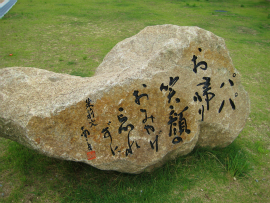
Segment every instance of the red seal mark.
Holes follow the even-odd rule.
[[[96,154],[95,151],[91,151],[87,153],[88,160],[91,160],[96,158]]]

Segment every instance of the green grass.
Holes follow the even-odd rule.
[[[260,0],[169,0],[136,0],[132,1],[116,0],[92,0],[88,1],[78,0],[20,0],[15,5],[0,21],[0,68],[19,66],[41,68],[56,72],[88,77],[93,75],[97,66],[101,63],[105,55],[120,41],[136,34],[148,25],[171,24],[182,26],[198,26],[224,38],[235,66],[242,75],[242,83],[249,94],[251,102],[251,112],[244,129],[231,145],[223,149],[196,149],[190,154],[170,162],[152,173],[144,173],[137,175],[131,175],[108,171],[101,171],[85,164],[54,159],[41,155],[14,142],[0,138],[0,202],[139,202],[270,202],[270,87],[269,83],[270,73],[270,50],[270,1]],[[221,9],[228,12],[216,12]]]

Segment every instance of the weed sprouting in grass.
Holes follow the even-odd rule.
[[[249,164],[248,160],[247,153],[241,149],[236,145],[234,143],[224,149],[220,149],[216,148],[217,149],[203,148],[197,148],[194,153],[195,156],[200,158],[200,160],[203,160],[207,162],[205,163],[209,163],[209,159],[213,159],[217,162],[215,163],[218,164],[228,173],[233,177],[242,177],[246,175],[248,175],[251,170],[250,164]]]
[[[192,4],[186,3],[186,7],[196,7],[196,4],[195,3],[191,5]]]
[[[264,144],[260,141],[256,141],[254,146],[255,146],[256,149],[258,153],[262,154],[266,154],[270,152],[270,150],[267,150],[264,146]]]
[[[244,156],[243,152],[239,151],[237,154],[231,154],[226,157],[224,161],[225,162],[224,165],[226,169],[230,174],[231,176],[236,177],[241,177],[248,174],[248,172],[252,170],[249,164],[246,159],[245,154]]]
[[[70,61],[66,64],[69,65],[76,65],[78,63],[74,61]]]

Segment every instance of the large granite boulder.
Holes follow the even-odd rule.
[[[0,69],[0,136],[16,141],[47,156],[86,163],[103,170],[113,170],[130,173],[138,173],[151,170],[161,165],[166,161],[191,152],[195,146],[224,147],[232,143],[243,128],[249,113],[249,96],[240,84],[240,74],[234,67],[223,39],[208,31],[195,27],[181,27],[173,25],[148,26],[136,35],[119,43],[107,54],[102,63],[97,69],[95,77],[85,78],[61,74],[39,69],[19,67]]]

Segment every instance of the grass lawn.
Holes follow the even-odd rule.
[[[54,159],[43,156],[12,141],[0,138],[0,202],[136,202],[270,202],[270,68],[270,0],[264,0],[128,0],[18,0],[14,7],[0,20],[0,68],[20,66],[25,67],[34,67],[61,73],[66,73],[86,77],[92,76],[106,54],[120,41],[136,34],[146,26],[162,24],[173,24],[181,26],[198,26],[224,38],[235,66],[242,76],[242,83],[249,94],[251,102],[251,112],[244,129],[231,145],[223,149],[196,149],[190,154],[170,162],[152,173],[143,173],[139,175],[132,175],[109,171],[102,171],[85,164]]]

